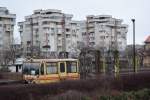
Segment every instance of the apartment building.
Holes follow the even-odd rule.
[[[16,15],[15,14],[11,14],[7,8],[5,7],[0,7],[0,49],[1,51],[4,50],[2,51],[6,50],[10,49],[10,48],[13,43],[13,35],[14,27],[16,19]]]
[[[18,22],[19,30],[21,38],[21,42],[24,52],[25,55],[30,56],[31,56],[32,53],[36,53],[33,55],[39,54],[39,50],[42,55],[48,55],[54,56],[58,55],[58,53],[63,51],[72,52],[74,48],[77,48],[77,43],[78,39],[77,39],[79,32],[79,27],[80,23],[76,21],[72,21],[73,14],[66,14],[61,12],[63,11],[59,10],[53,9],[48,9],[46,10],[35,10],[32,15],[31,15],[25,17],[25,21],[21,22]],[[77,27],[78,25],[78,29]]]
[[[123,20],[114,18],[112,16],[108,15],[101,15],[93,16],[95,15],[90,15],[88,16],[87,17],[87,23],[86,21],[87,27],[87,34],[84,34],[88,37],[87,38],[86,40],[89,47],[100,48],[104,49],[106,51],[112,49],[118,49],[120,51],[125,50],[125,48],[127,44],[127,38],[128,26],[126,24],[122,24]]]
[[[121,51],[125,50],[127,43],[127,39],[128,25],[124,24],[122,24],[123,20],[115,18],[109,15],[96,15],[98,16],[91,15],[87,16],[87,17],[86,21],[78,21],[72,20],[73,16],[72,14],[66,14],[61,11],[61,10],[52,9],[49,9],[45,10],[34,10],[33,14],[25,17],[25,21],[21,22],[18,22],[19,30],[21,38],[21,42],[24,54],[24,55],[29,56],[34,53],[35,57],[37,55],[35,54],[52,55],[57,56],[60,52],[64,51],[68,52],[72,55],[78,55],[80,51],[81,48],[86,47],[93,47],[98,49],[102,49],[106,51],[117,48],[120,52]]]

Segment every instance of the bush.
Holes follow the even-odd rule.
[[[101,97],[97,100],[150,100],[150,90],[148,89],[143,89],[145,90],[135,91],[128,92],[124,92],[120,95],[114,96],[99,96]]]

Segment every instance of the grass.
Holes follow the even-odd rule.
[[[115,95],[109,94],[111,95],[102,95],[98,93],[97,92],[97,96],[94,98],[95,97],[91,97],[87,94],[85,94],[75,91],[69,91],[65,93],[52,97],[51,96],[41,99],[44,100],[150,100],[150,89],[143,89],[138,91],[122,92],[118,93],[120,94]]]
[[[35,85],[37,84],[21,85],[16,85],[0,86],[0,100],[148,100],[150,99],[148,95],[150,95],[150,90],[148,89],[141,90],[144,88],[150,88],[150,77],[149,79],[150,73],[145,73],[143,74],[139,74],[127,76],[122,76],[117,79],[116,79],[112,77],[103,77],[95,79],[82,80],[74,81],[66,81],[58,83],[45,84]],[[140,90],[142,91],[137,91]],[[124,91],[126,92],[121,92]]]

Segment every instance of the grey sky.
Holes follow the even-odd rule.
[[[0,6],[5,7],[6,7],[13,13],[17,14],[17,22],[19,21],[23,21],[25,16],[32,14],[34,9],[59,9],[66,13],[69,13],[74,15],[74,20],[84,20],[87,15],[90,15],[95,14],[93,15],[106,14],[114,16],[112,17],[120,18],[124,20],[124,23],[129,25],[129,30],[127,38],[128,45],[132,43],[132,25],[131,18],[135,18],[136,20],[136,43],[142,44],[145,39],[149,34],[150,36],[150,12],[149,14],[150,8],[150,1],[148,0],[0,0]],[[15,37],[19,36],[18,34],[17,27],[15,27]]]

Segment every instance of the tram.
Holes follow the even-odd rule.
[[[79,68],[78,59],[32,59],[30,60],[24,61],[23,66],[23,80],[27,83],[36,83],[38,84],[42,83],[46,83],[57,82],[65,80],[75,80],[80,79]]]

